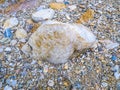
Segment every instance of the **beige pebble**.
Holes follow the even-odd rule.
[[[66,8],[65,4],[61,3],[50,3],[50,8],[54,9],[59,10]]]
[[[16,37],[20,39],[28,37],[27,36],[27,32],[23,29],[18,29],[15,33]]]

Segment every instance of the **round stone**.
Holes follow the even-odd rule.
[[[53,80],[49,80],[48,83],[48,85],[52,87],[53,85],[54,87],[54,81]]]

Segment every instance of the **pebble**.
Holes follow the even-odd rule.
[[[23,29],[18,29],[15,33],[15,34],[18,39],[22,39],[27,37],[27,32]]]
[[[63,3],[65,1],[63,0],[56,0],[56,2]]]
[[[52,87],[53,85],[54,87],[54,81],[53,80],[49,80],[48,83],[48,85]]]
[[[114,75],[117,80],[120,78],[120,73],[116,72],[115,71]]]
[[[2,38],[0,41],[1,44],[6,44],[10,42],[11,40],[8,38]]]
[[[32,15],[32,19],[36,22],[38,22],[42,20],[47,20],[52,19],[55,13],[56,12],[52,9],[42,9],[38,11],[33,13]]]
[[[2,53],[3,52],[4,46],[0,46],[0,53]]]
[[[6,20],[3,27],[6,28],[11,28],[18,25],[18,19],[14,17],[11,18]]]
[[[7,39],[8,38],[12,39],[13,35],[11,28],[7,28],[6,30],[5,28],[4,35]]]
[[[111,60],[113,60],[113,61],[117,60],[117,56],[116,55],[112,55]]]
[[[69,14],[65,14],[66,17],[69,21],[71,19]]]
[[[59,3],[50,3],[50,8],[57,10],[60,10],[66,8],[65,4]]]
[[[11,47],[6,47],[4,51],[9,52],[11,52],[12,48],[11,50]]]
[[[104,82],[103,81],[101,85],[103,86],[101,87],[107,87],[108,85],[108,83]]]
[[[4,90],[13,90],[12,87],[11,87],[7,85],[8,86],[5,86]]]
[[[67,7],[71,10],[70,11],[76,10],[74,9],[77,9],[77,6],[75,5],[71,5]]]
[[[17,44],[17,40],[11,40],[10,44],[13,46],[15,46]]]
[[[79,83],[78,81],[74,83],[73,88],[78,89],[82,88],[81,87],[80,81]]]

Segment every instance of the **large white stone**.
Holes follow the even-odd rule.
[[[31,53],[26,51],[28,51],[27,48],[23,48],[29,44],[32,48],[32,57],[36,59],[42,60],[46,60],[52,63],[57,64],[61,63],[65,63],[73,53],[76,50],[78,50],[82,51],[83,49],[90,48],[92,47],[96,40],[96,38],[92,32],[86,27],[82,25],[78,24],[73,24],[63,23],[55,21],[47,21],[36,30],[31,36],[28,42],[23,47],[22,51],[26,53]]]
[[[48,20],[53,18],[55,11],[52,9],[42,9],[32,14],[32,18],[35,22],[39,22],[41,20]]]

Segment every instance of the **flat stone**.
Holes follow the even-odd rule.
[[[52,19],[54,15],[55,11],[52,9],[42,9],[38,11],[33,13],[32,15],[32,19],[36,22],[38,22],[42,20],[45,20]]]

